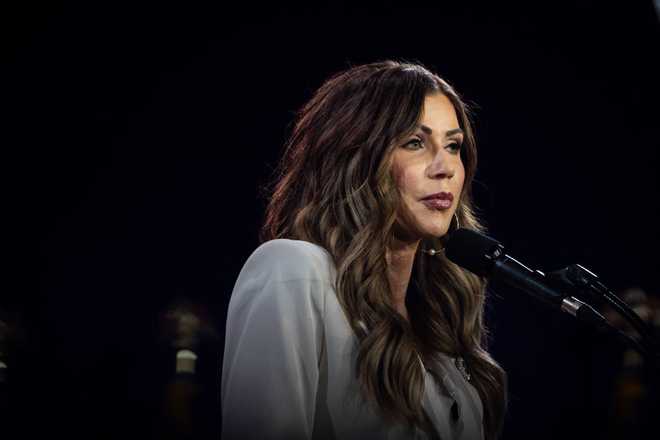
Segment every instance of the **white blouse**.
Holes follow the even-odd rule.
[[[305,241],[278,239],[261,244],[248,259],[240,273],[229,302],[221,384],[222,440],[247,439],[428,439],[424,432],[399,423],[388,422],[363,399],[355,373],[357,340],[338,301],[333,286],[336,270],[329,254],[324,248]],[[425,369],[424,408],[435,429],[438,438],[462,440],[483,439],[483,406],[477,391],[461,374],[450,357],[442,356],[439,363],[425,366],[434,372],[439,381]]]

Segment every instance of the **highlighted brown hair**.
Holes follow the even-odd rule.
[[[261,234],[262,240],[281,238],[305,240],[323,246],[332,256],[337,268],[336,290],[339,300],[359,341],[356,373],[365,397],[387,416],[426,429],[428,425],[422,407],[424,376],[418,358],[430,360],[439,352],[465,359],[484,407],[484,431],[488,440],[497,438],[500,434],[506,409],[506,374],[487,351],[488,333],[484,320],[486,281],[453,264],[442,255],[433,257],[418,251],[412,283],[416,286],[406,298],[411,322],[402,318],[392,304],[385,256],[397,217],[399,194],[390,172],[391,152],[418,125],[425,96],[437,93],[446,95],[454,106],[464,138],[461,156],[466,172],[464,186],[456,212],[461,226],[482,231],[483,227],[474,212],[471,189],[476,169],[477,152],[467,107],[450,85],[420,64],[386,61],[353,67],[332,77],[323,84],[299,112],[279,166]],[[419,249],[443,247],[442,238],[431,238],[420,244]]]

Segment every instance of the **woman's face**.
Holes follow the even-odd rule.
[[[465,175],[465,171],[460,154],[463,137],[453,105],[445,95],[438,93],[426,96],[424,103],[420,123],[415,132],[394,149],[392,159],[392,174],[401,196],[402,205],[398,214],[398,224],[405,232],[405,239],[416,240],[431,237],[440,237],[446,234],[449,228],[462,191]]]

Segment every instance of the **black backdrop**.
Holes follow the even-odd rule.
[[[203,436],[218,437],[218,382],[226,304],[239,269],[255,247],[265,202],[259,194],[277,160],[294,112],[327,76],[352,64],[391,58],[421,61],[448,79],[475,106],[480,158],[476,197],[491,234],[532,267],[552,269],[577,261],[595,271],[615,290],[638,285],[652,295],[658,295],[658,192],[657,91],[658,19],[652,0],[610,3],[584,0],[572,2],[469,3],[461,2],[405,5],[401,2],[290,4],[189,4],[93,2],[26,3],[2,6],[2,135],[7,284],[0,301],[6,321],[15,325],[10,428],[22,430],[23,438],[52,433],[101,438],[149,437],[162,422],[159,400],[171,369],[157,343],[159,315],[174,301],[185,297],[207,311],[219,337],[206,346],[199,379],[205,388]],[[487,315],[493,332],[492,353],[509,373],[511,398],[504,438],[596,437],[606,429],[620,353],[569,318],[547,310],[518,293],[494,284]]]

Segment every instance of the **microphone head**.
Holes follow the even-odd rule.
[[[445,246],[445,254],[448,259],[454,263],[480,276],[488,276],[495,260],[505,253],[502,245],[492,238],[473,230],[463,228],[459,228],[450,234],[449,238]]]

